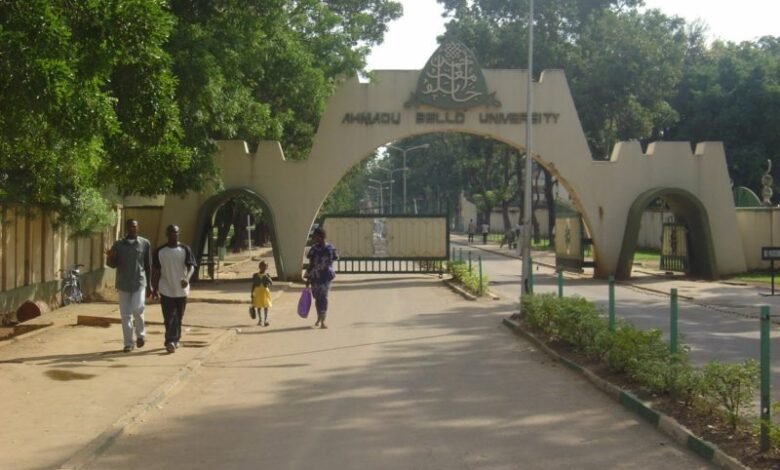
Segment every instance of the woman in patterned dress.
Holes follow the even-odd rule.
[[[325,241],[326,237],[326,233],[324,229],[318,227],[313,231],[312,236],[313,243],[307,255],[309,262],[308,267],[304,276],[306,280],[306,285],[311,287],[311,291],[315,301],[315,306],[317,313],[317,320],[314,326],[319,326],[323,329],[327,327],[325,322],[328,308],[328,295],[332,281],[335,277],[335,273],[332,265],[338,258],[336,250],[333,246]]]

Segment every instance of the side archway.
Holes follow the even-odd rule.
[[[198,260],[200,260],[203,254],[203,249],[208,231],[211,226],[212,220],[216,212],[220,207],[231,199],[241,196],[249,197],[256,202],[267,216],[270,223],[270,234],[271,242],[274,247],[273,254],[276,271],[280,277],[285,273],[283,259],[279,254],[276,226],[273,213],[270,206],[264,198],[251,189],[247,188],[232,188],[216,194],[208,198],[201,206],[198,212],[195,228],[194,236],[193,249]]]
[[[642,214],[651,202],[658,197],[663,198],[677,216],[684,218],[690,231],[690,240],[694,241],[689,246],[691,265],[691,276],[713,280],[718,278],[718,272],[713,241],[708,214],[705,207],[698,198],[689,192],[678,188],[654,188],[643,193],[636,198],[629,210],[626,221],[626,226],[619,256],[615,278],[621,280],[628,279],[631,274],[633,255],[635,251]]]

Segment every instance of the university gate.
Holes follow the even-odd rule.
[[[337,247],[340,258],[335,267],[336,271],[342,273],[443,273],[443,261],[448,260],[449,248],[449,224],[447,215],[342,215],[324,217],[323,222],[329,241]]]
[[[274,221],[274,249],[278,251],[277,270],[282,280],[298,279],[309,230],[327,194],[348,171],[380,147],[408,137],[430,133],[459,132],[489,137],[524,151],[525,126],[533,126],[534,160],[548,170],[564,187],[591,237],[596,277],[614,275],[618,278],[630,276],[631,234],[635,237],[639,219],[630,214],[642,195],[664,187],[680,197],[680,206],[696,210],[697,232],[708,236],[693,242],[708,257],[704,271],[712,276],[745,271],[745,259],[739,234],[723,145],[719,142],[700,142],[693,151],[689,142],[654,142],[643,149],[638,142],[618,142],[608,160],[593,160],[563,71],[546,69],[533,85],[534,115],[526,116],[526,70],[482,70],[473,54],[460,43],[445,43],[431,57],[422,71],[375,71],[372,83],[361,83],[357,77],[344,82],[328,101],[307,161],[287,161],[279,142],[263,141],[252,154],[244,141],[221,141],[215,163],[221,172],[224,188],[250,190],[266,201]],[[212,194],[192,193],[183,198],[167,197],[162,220],[181,225],[184,242],[192,243],[199,208]],[[157,241],[165,240],[162,228]]]

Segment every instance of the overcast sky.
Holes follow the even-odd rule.
[[[780,36],[780,0],[645,0],[646,7],[657,8],[668,14],[681,16],[690,21],[700,19],[709,25],[709,37],[735,41],[752,40],[765,35]],[[400,0],[404,7],[404,16],[391,24],[383,44],[375,49],[368,58],[367,70],[382,69],[421,69],[437,47],[436,37],[444,31],[441,9],[435,0]]]

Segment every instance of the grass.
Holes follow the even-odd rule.
[[[769,271],[753,271],[750,272],[739,274],[729,278],[729,280],[757,283],[763,283],[770,284],[772,277]],[[775,283],[780,283],[780,273],[776,273],[775,278]]]
[[[660,252],[656,250],[648,249],[637,249],[634,254],[633,258],[634,262],[642,262],[651,261],[660,262]]]

